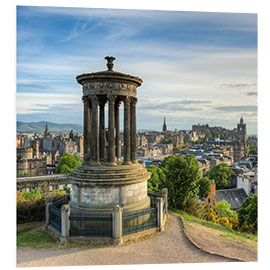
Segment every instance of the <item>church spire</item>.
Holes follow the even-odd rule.
[[[167,131],[166,118],[164,117],[163,131],[163,132]]]
[[[48,134],[48,123],[46,123],[45,134]]]

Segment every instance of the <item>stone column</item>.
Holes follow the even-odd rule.
[[[163,199],[159,197],[157,197],[156,200],[157,215],[157,219],[158,227],[159,231],[164,231],[164,226],[163,209]]]
[[[117,98],[113,95],[109,95],[108,97],[109,107],[109,112],[108,135],[108,164],[112,166],[117,166],[117,164],[115,161],[115,98]]]
[[[69,217],[70,213],[70,208],[69,204],[65,204],[67,205],[62,205],[61,210],[61,233],[60,242],[63,243],[67,242],[67,238],[69,237],[70,223]]]
[[[129,97],[125,97],[124,102],[124,163],[122,164],[127,165],[131,164],[130,159],[130,99]]]
[[[89,163],[91,159],[91,139],[92,131],[91,133],[92,127],[92,106],[91,102],[88,97],[88,103],[89,107],[88,105],[87,117],[88,115],[87,120],[88,120],[87,127],[87,162]]]
[[[46,213],[45,211],[46,221],[46,228],[49,224],[49,208],[51,204],[52,206],[52,202],[53,200],[51,196],[47,196],[46,198],[45,205],[45,209]]]
[[[130,110],[130,118],[131,122],[130,126],[131,132],[131,162],[133,163],[137,163],[137,155],[136,138],[136,106],[137,98],[133,98],[131,99]]]
[[[92,110],[92,125],[91,130],[92,128],[91,145],[91,160],[90,165],[97,166],[95,165],[100,165],[99,160],[99,139],[98,132],[99,134],[98,125],[98,103],[97,96],[91,96]]]
[[[120,206],[118,205],[116,205],[113,212],[113,232],[114,244],[118,244],[122,243],[122,210]]]
[[[82,101],[83,99],[84,107],[84,133],[83,131],[84,137],[84,163],[85,163],[90,160],[89,145],[89,131],[88,133],[89,127],[89,121],[90,121],[89,117],[90,113],[89,114],[90,106],[89,101],[87,97],[85,96],[83,96]]]
[[[115,123],[116,135],[115,140],[116,150],[115,152],[116,156],[116,160],[119,161],[121,160],[121,153],[120,136],[120,126],[119,109],[121,101],[117,100],[115,104]]]
[[[162,196],[164,201],[165,199],[166,204],[165,202],[165,209],[166,207],[165,211],[166,215],[168,214],[168,189],[167,188],[163,188],[162,191]]]
[[[100,100],[99,104],[100,110],[99,127],[99,156],[100,160],[104,161],[105,159],[105,121],[104,114],[105,100],[103,99],[104,100]]]

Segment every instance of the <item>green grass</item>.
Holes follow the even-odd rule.
[[[206,227],[224,232],[221,236],[225,238],[237,239],[238,240],[243,240],[247,239],[252,240],[257,242],[257,235],[250,234],[246,233],[241,233],[234,231],[232,231],[228,228],[219,224],[217,224],[204,220],[198,218],[188,214],[183,211],[175,209],[168,210],[170,211],[184,218],[184,219],[188,226],[189,223],[194,223],[202,225]]]
[[[17,246],[20,247],[35,249],[48,248],[54,248],[59,246],[59,244],[54,237],[49,234],[49,233],[42,229],[31,228],[29,229],[23,230],[17,233]]]
[[[17,232],[17,246],[20,247],[32,249],[41,249],[62,248],[84,247],[90,248],[95,247],[104,247],[109,246],[109,244],[81,243],[66,243],[62,244],[58,241],[48,232],[41,228],[35,228],[33,227]]]

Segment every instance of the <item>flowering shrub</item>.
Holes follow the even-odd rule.
[[[216,223],[217,217],[217,213],[214,208],[214,206],[209,205],[205,205],[207,206],[204,206],[204,213],[202,217],[203,219],[211,222]]]
[[[229,220],[229,218],[225,217],[219,217],[221,218],[217,218],[216,222],[221,225],[227,227],[232,230],[232,225]]]

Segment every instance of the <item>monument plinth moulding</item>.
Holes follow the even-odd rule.
[[[136,155],[136,120],[137,88],[143,83],[140,78],[114,71],[113,69],[115,57],[109,56],[106,57],[108,70],[99,72],[83,74],[76,77],[78,83],[82,85],[83,94],[82,98],[83,104],[84,120],[84,161],[77,169],[73,171],[69,178],[72,185],[72,198],[69,204],[71,213],[85,213],[92,211],[111,212],[117,204],[125,211],[130,211],[143,209],[150,206],[150,200],[147,194],[147,181],[150,177],[150,173],[142,165],[137,162]],[[120,126],[120,110],[123,106],[124,150],[122,161],[121,157]],[[108,119],[108,130],[105,129],[105,119]],[[108,107],[108,116],[105,118],[106,106]]]

